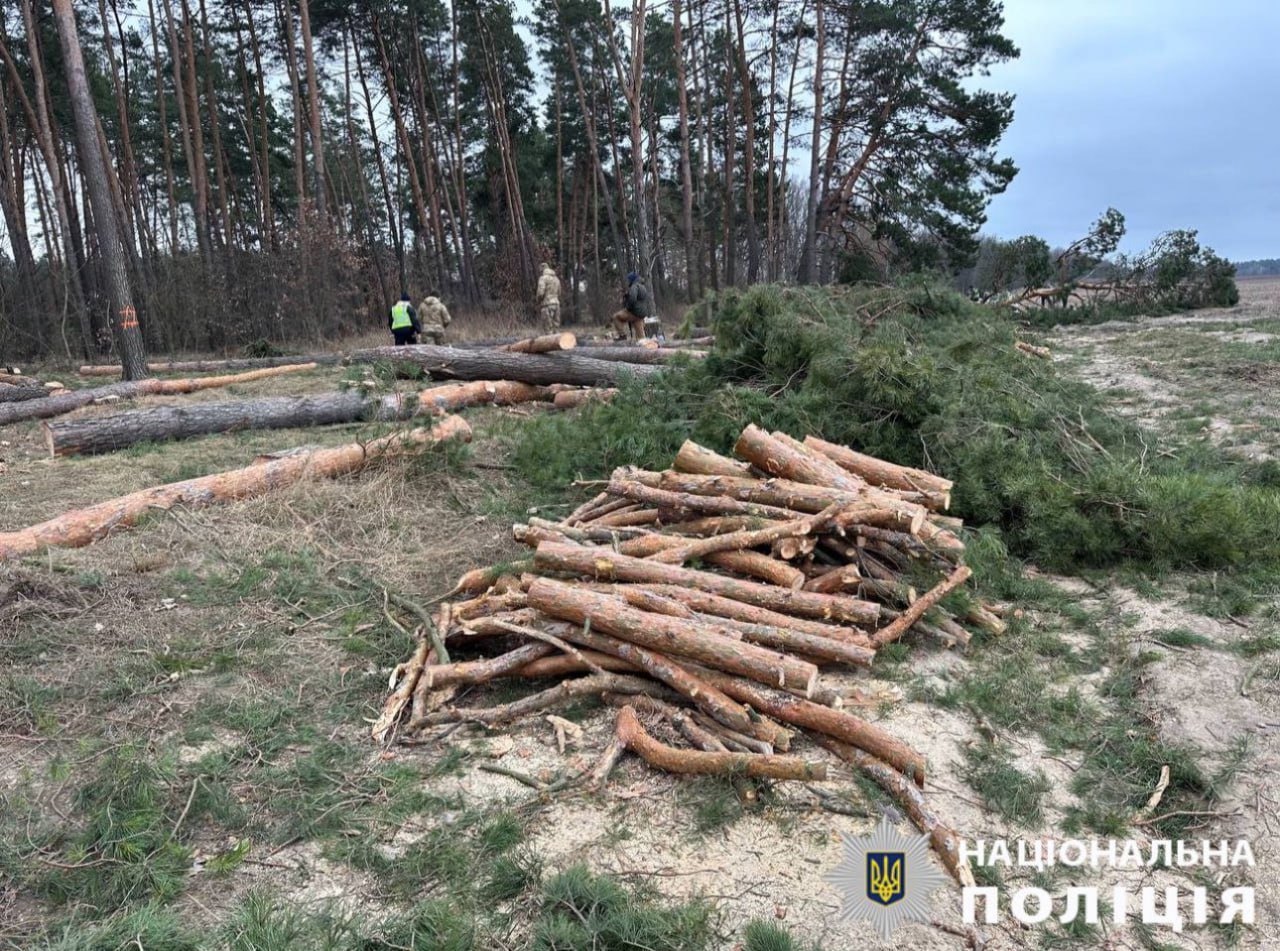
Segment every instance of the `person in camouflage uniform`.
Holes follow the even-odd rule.
[[[451,323],[451,316],[447,308],[441,300],[434,296],[428,296],[419,305],[417,313],[422,327],[420,332],[427,342],[438,345],[442,343],[445,329]]]
[[[536,294],[539,307],[539,315],[541,324],[546,331],[556,331],[560,326],[560,306],[559,297],[561,286],[553,268],[550,263],[544,263],[537,285]]]

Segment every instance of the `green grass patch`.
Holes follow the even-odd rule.
[[[534,928],[531,947],[539,951],[664,951],[696,951],[709,947],[714,936],[712,906],[697,900],[682,904],[662,904],[652,893],[629,891],[613,878],[594,874],[584,866],[575,866],[549,880],[544,887],[542,909]]]
[[[970,786],[981,795],[988,808],[1008,820],[1030,825],[1038,823],[1043,816],[1042,805],[1043,796],[1052,788],[1042,772],[1030,774],[1018,768],[1008,750],[991,743],[973,745],[965,750],[966,763],[965,777]]]

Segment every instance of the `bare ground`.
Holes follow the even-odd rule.
[[[526,847],[551,873],[578,862],[675,899],[699,895],[717,903],[722,947],[736,947],[747,920],[772,919],[825,948],[879,946],[868,927],[837,923],[838,897],[821,877],[840,857],[840,832],[865,833],[890,806],[833,762],[833,779],[821,787],[864,815],[835,814],[805,786],[737,790],[660,775],[628,759],[601,796],[541,796],[490,766],[548,779],[590,760],[606,742],[612,714],[599,708],[576,711],[586,735],[562,754],[541,720],[487,736],[467,727],[424,746],[377,750],[365,736],[392,667],[411,643],[385,620],[379,596],[382,585],[426,599],[442,594],[463,570],[513,556],[508,526],[521,505],[507,475],[500,434],[512,418],[489,410],[472,416],[478,438],[467,461],[396,464],[358,478],[304,485],[266,499],[198,512],[172,513],[81,551],[58,551],[0,568],[0,792],[7,817],[23,817],[24,837],[43,822],[78,821],[76,790],[115,753],[132,749],[159,763],[174,803],[196,803],[178,822],[195,853],[175,906],[185,918],[217,929],[250,894],[265,894],[299,909],[338,909],[377,920],[439,890],[425,879],[410,890],[354,845],[366,843],[392,863],[422,860],[421,847],[478,815],[505,809],[521,817]],[[1063,745],[1051,729],[980,699],[975,681],[997,670],[1013,686],[1026,674],[1043,674],[1045,692],[1075,696],[1088,715],[1112,716],[1109,678],[1136,656],[1160,655],[1138,667],[1141,714],[1170,742],[1191,744],[1208,775],[1226,769],[1223,799],[1189,823],[1189,838],[1250,838],[1258,855],[1259,929],[1234,933],[1212,928],[1157,936],[1166,948],[1270,947],[1280,905],[1276,804],[1270,780],[1280,759],[1280,671],[1273,651],[1240,649],[1274,631],[1274,609],[1237,623],[1201,596],[1207,579],[1191,577],[1135,586],[1130,579],[1050,579],[1074,604],[1031,614],[1003,643],[980,643],[965,657],[916,643],[905,661],[844,682],[907,697],[870,713],[929,757],[931,803],[969,838],[1068,839],[1092,797],[1072,781],[1098,757],[1087,742]],[[1275,420],[1258,413],[1255,431],[1233,421],[1267,394],[1251,378],[1200,359],[1200,348],[1267,345],[1280,328],[1280,295],[1245,287],[1246,301],[1232,311],[1057,331],[1049,343],[1097,385],[1125,390],[1128,409],[1159,433],[1193,395],[1230,429],[1204,435],[1236,451],[1270,453],[1280,440]],[[370,427],[227,435],[91,459],[47,460],[37,424],[0,429],[0,528],[16,527],[143,486],[243,464],[261,451],[366,438]],[[975,788],[970,755],[989,744],[1011,751],[1017,777],[1044,777],[1045,792],[1035,814],[998,808],[1002,789]],[[51,916],[69,913],[0,866],[0,943],[26,947]],[[987,948],[1154,946],[1135,929],[1025,930],[1006,924],[986,930]],[[333,388],[342,372],[326,370],[243,387],[244,395]],[[961,948],[966,940],[936,927],[912,925],[898,935],[897,947]],[[510,922],[481,946],[518,947],[527,942],[530,910],[516,902]],[[1191,874],[1143,871],[1105,878],[1131,885],[1199,883]],[[1005,887],[1040,883],[1059,896],[1079,875],[1043,883],[1027,871],[1004,874]],[[935,919],[959,927],[958,894],[935,895]],[[39,851],[25,861],[38,879],[66,857]],[[1186,334],[1198,345],[1153,362],[1149,354]],[[216,390],[179,399],[224,399]],[[1170,631],[1200,635],[1192,647]],[[16,824],[3,831],[20,845]]]

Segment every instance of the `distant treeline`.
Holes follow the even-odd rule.
[[[1235,263],[1238,277],[1280,276],[1280,259],[1261,259]]]

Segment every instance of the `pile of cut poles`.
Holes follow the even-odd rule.
[[[371,732],[377,740],[429,741],[435,729],[464,722],[495,728],[589,695],[619,708],[613,741],[581,779],[588,788],[599,788],[625,750],[666,771],[812,781],[826,779],[827,762],[790,755],[797,740],[822,747],[881,785],[932,842],[945,867],[962,883],[972,881],[956,836],[924,800],[925,761],[911,746],[848,708],[881,703],[839,672],[871,668],[878,652],[911,632],[949,647],[966,647],[975,628],[1001,634],[1006,609],[957,592],[969,578],[959,520],[945,515],[952,483],[933,474],[887,462],[811,436],[801,441],[751,425],[742,432],[731,458],[686,441],[668,472],[618,468],[601,493],[558,522],[534,518],[513,527],[515,539],[535,550],[523,563],[467,572],[424,627],[413,655],[393,672],[390,695]],[[485,707],[460,702],[461,688],[512,678],[555,684],[509,703]]]

